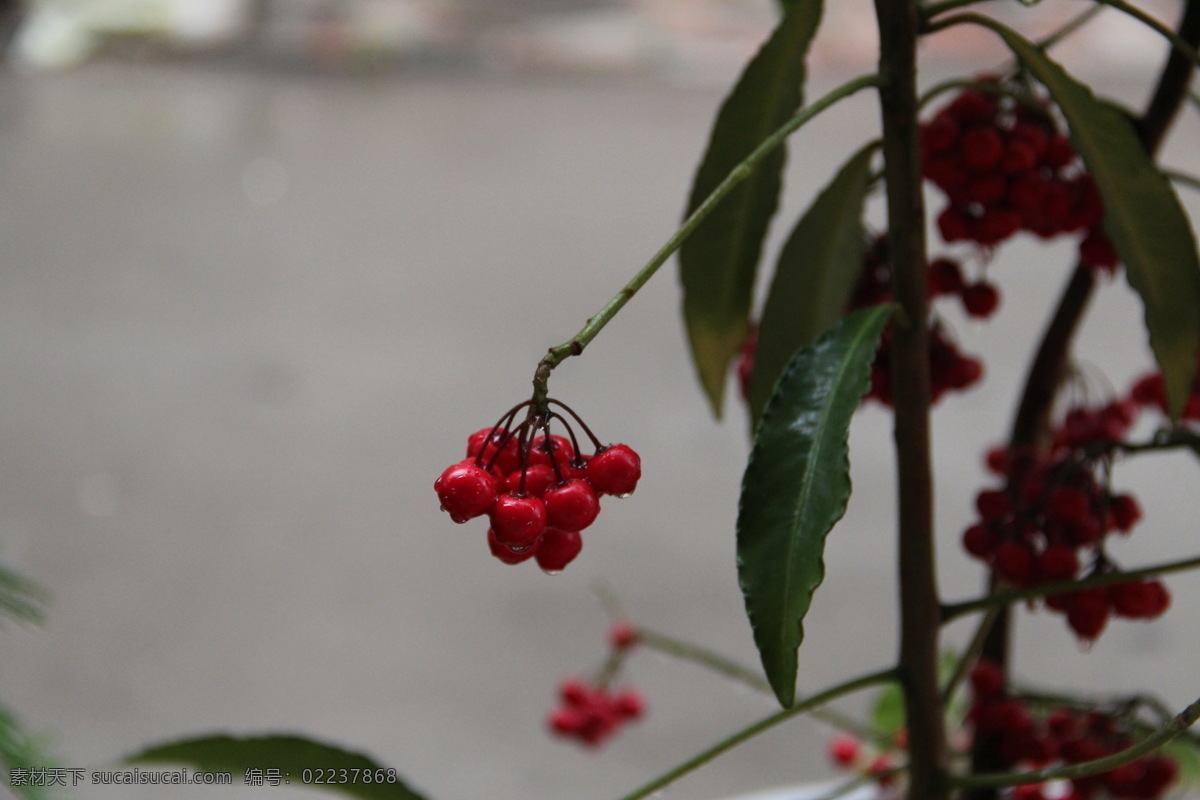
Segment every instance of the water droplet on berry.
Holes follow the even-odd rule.
[[[559,570],[545,569],[543,567],[542,571],[547,575],[555,576],[561,574],[564,570],[558,569]]]
[[[628,498],[632,496],[632,492],[628,492],[621,494],[614,495],[612,496],[618,499],[624,499]]]
[[[520,554],[529,551],[533,545],[516,546],[505,544],[504,547],[511,552],[515,554]]]

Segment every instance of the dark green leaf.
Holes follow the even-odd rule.
[[[862,210],[870,175],[871,159],[876,146],[872,143],[855,154],[814,201],[795,227],[781,252],[761,318],[749,399],[752,427],[756,426],[773,387],[788,360],[798,348],[814,340],[818,334],[827,329],[843,314],[862,266],[863,252]]]
[[[692,355],[701,383],[716,414],[720,417],[728,366],[746,339],[755,276],[763,242],[778,201],[785,152],[782,146],[769,155],[746,180],[723,199],[684,243],[679,251],[684,315]],[[704,157],[695,176],[685,216],[690,215],[744,158],[794,114],[802,102],[806,52],[822,14],[822,0],[794,0],[769,40],[749,64],[720,110]]]
[[[364,800],[422,800],[421,796],[406,787],[393,770],[383,766],[364,755],[294,735],[267,735],[239,738],[226,735],[208,735],[151,747],[126,758],[127,763],[181,763],[190,765],[198,770],[232,772],[235,780],[244,778],[247,770],[279,769],[290,785],[322,790]],[[317,783],[318,771],[325,782]]]
[[[1034,45],[1000,23],[971,16],[999,33],[1024,66],[1046,87],[1068,121],[1072,142],[1095,180],[1106,209],[1105,228],[1126,267],[1127,280],[1141,297],[1151,348],[1166,380],[1168,401],[1173,417],[1178,418],[1192,386],[1200,342],[1200,260],[1188,218],[1168,181],[1146,154],[1129,119],[1106,103],[1099,101],[1087,86],[1078,82]]]
[[[803,638],[803,621],[814,591],[824,578],[823,550],[826,536],[844,512],[851,492],[847,440],[850,420],[869,384],[869,369],[892,306],[882,306],[856,311],[796,354],[784,370],[762,415],[743,480],[737,524],[738,571],[747,611],[767,679],[784,707],[794,704],[798,648]]]

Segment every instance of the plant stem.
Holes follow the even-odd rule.
[[[991,773],[957,776],[950,779],[955,786],[971,789],[991,789],[1056,780],[1067,780],[1107,772],[1153,752],[1183,733],[1200,718],[1200,700],[1197,700],[1169,721],[1156,732],[1129,748],[1099,759],[1068,765],[1023,772]]]
[[[834,103],[870,86],[879,85],[880,75],[868,75],[859,77],[841,85],[799,111],[767,138],[739,164],[730,173],[695,210],[669,239],[617,294],[589,319],[578,333],[568,341],[550,348],[538,364],[533,381],[534,388],[533,401],[536,408],[544,408],[548,395],[547,384],[552,370],[568,357],[580,355],[586,347],[621,309],[675,252],[702,221],[739,183],[748,177],[763,159],[782,144],[793,133]]]
[[[929,413],[930,409],[927,266],[925,248],[925,222],[919,154],[917,71],[918,6],[909,0],[874,0],[880,37],[880,73],[885,80],[879,91],[887,192],[888,250],[891,263],[893,296],[899,305],[892,331],[894,434],[897,464],[900,610],[900,642],[899,665],[909,740],[909,798],[924,800],[942,800],[948,793],[942,778],[945,766],[944,725],[938,678],[939,605],[936,581],[932,510],[933,495]]]
[[[1166,574],[1200,568],[1200,556],[1189,559],[1167,562],[1142,568],[1096,574],[1083,579],[1053,582],[1035,586],[992,593],[974,600],[945,605],[941,611],[944,624],[967,614],[999,607],[1009,606],[1017,602],[1094,587],[1105,586]]]
[[[711,650],[661,633],[649,630],[639,626],[636,630],[639,642],[648,648],[672,657],[698,664],[770,697],[774,697],[774,692],[769,683],[760,673]],[[839,729],[853,732],[861,738],[874,740],[882,743],[886,737],[881,737],[869,726],[831,710],[815,709],[812,713],[814,717]]]
[[[873,673],[845,682],[799,702],[795,705],[764,718],[739,731],[698,754],[625,796],[620,800],[641,800],[700,767],[741,743],[793,717],[810,710],[840,696],[874,685],[894,680],[897,676],[894,668]]]

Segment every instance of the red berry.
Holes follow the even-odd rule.
[[[997,104],[995,99],[992,95],[974,89],[961,92],[943,113],[949,114],[961,124],[978,123],[992,120],[997,110]]]
[[[1007,541],[998,545],[993,554],[992,565],[996,574],[1003,579],[1017,586],[1025,586],[1031,583],[1034,571],[1034,556],[1031,550],[1026,546],[1017,542]]]
[[[1136,498],[1128,494],[1121,494],[1111,498],[1109,508],[1110,518],[1115,529],[1123,533],[1129,532],[1136,523],[1141,519],[1142,513]]]
[[[1037,563],[1037,572],[1039,580],[1044,582],[1063,581],[1074,578],[1080,566],[1078,556],[1073,548],[1063,545],[1054,545],[1049,547],[1038,556]]]
[[[638,635],[636,629],[629,622],[622,620],[618,620],[610,627],[608,636],[610,645],[617,649],[623,650],[632,647],[638,640]]]
[[[1130,390],[1130,397],[1133,401],[1141,406],[1154,406],[1166,411],[1165,382],[1162,373],[1151,373],[1140,378]]]
[[[442,508],[447,511],[455,522],[461,523],[487,513],[497,498],[498,484],[496,477],[487,471],[470,463],[460,463],[448,467],[435,482],[434,487],[440,499]]]
[[[930,295],[937,296],[951,294],[958,294],[962,289],[964,284],[960,266],[957,262],[947,258],[937,258],[929,264],[929,273],[928,278]]]
[[[641,460],[637,453],[627,445],[615,444],[601,450],[586,464],[585,476],[598,493],[619,496],[627,495],[633,492],[641,476]]]
[[[1142,619],[1151,619],[1160,616],[1170,604],[1170,597],[1162,583],[1158,581],[1137,580],[1115,585],[1111,589],[1111,594],[1113,609],[1116,614],[1129,618]]]
[[[939,113],[929,122],[921,126],[921,143],[925,152],[940,153],[952,150],[959,139],[960,127],[954,117],[946,113]]]
[[[489,514],[492,528],[498,542],[512,549],[521,550],[533,546],[546,529],[547,521],[546,507],[541,499],[534,497],[522,497],[509,494],[501,494],[497,498]]]
[[[1080,259],[1085,264],[1093,269],[1112,270],[1119,264],[1120,258],[1107,235],[1100,229],[1094,227],[1080,243],[1079,248]]]
[[[593,523],[600,510],[597,492],[587,480],[575,479],[546,492],[544,499],[546,509],[548,524],[565,531],[580,531]]]
[[[558,479],[552,467],[548,464],[532,464],[523,472],[519,469],[512,472],[508,477],[506,484],[508,492],[515,495],[520,494],[537,497],[543,497],[550,488],[556,485]],[[521,491],[523,474],[524,476],[524,492]]]
[[[976,507],[984,521],[992,521],[1007,516],[1013,512],[1013,503],[1009,494],[1001,490],[983,490],[976,497]]]
[[[498,541],[493,529],[489,528],[487,534],[487,538],[490,551],[494,557],[506,564],[513,565],[527,560],[536,554],[540,539],[533,545],[520,550],[514,550]]]
[[[490,442],[486,441],[492,428],[484,428],[468,437],[467,457],[476,458],[486,467],[490,463],[494,463],[495,470],[503,476],[518,468],[520,464],[519,445],[518,436],[509,437],[497,455],[498,444],[507,436],[507,430],[503,429],[497,430]]]
[[[992,315],[998,306],[1000,298],[998,290],[991,283],[980,282],[965,287],[961,295],[963,305],[968,314],[977,318],[986,318]]]
[[[827,746],[827,750],[830,760],[837,766],[843,768],[849,768],[854,765],[862,749],[862,741],[856,736],[846,733],[837,733],[830,738]]]
[[[964,163],[975,171],[981,171],[989,169],[997,165],[1003,156],[1005,147],[1004,142],[999,132],[988,123],[971,127],[964,131],[959,145]]]
[[[625,689],[612,698],[612,706],[619,716],[626,719],[635,719],[641,717],[645,711],[645,700],[641,693],[633,689]]]
[[[1003,671],[994,661],[980,660],[975,664],[970,673],[969,678],[976,701],[995,698],[1002,694],[1005,682]]]
[[[965,551],[977,558],[985,560],[989,559],[999,542],[996,536],[988,526],[983,524],[971,525],[964,533],[962,541]]]
[[[554,458],[559,464],[561,470],[567,469],[575,456],[574,448],[566,437],[556,435],[552,435],[548,446],[546,436],[540,436],[534,439],[529,450],[529,461],[531,465],[538,464],[552,465],[551,456],[551,450],[553,450]]]
[[[563,531],[556,528],[547,528],[543,534],[536,555],[537,562],[542,569],[548,572],[559,572],[578,555],[582,548],[582,538],[578,532]]]
[[[1068,624],[1081,639],[1094,641],[1105,628],[1110,611],[1107,590],[1101,587],[1075,591],[1067,596],[1066,605]]]

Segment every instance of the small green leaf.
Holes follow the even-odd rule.
[[[715,414],[720,417],[728,367],[746,339],[755,276],[763,242],[778,202],[785,151],[781,146],[759,164],[752,174],[718,204],[681,247],[679,255],[684,315],[692,357]],[[747,66],[717,116],[705,155],[696,173],[685,215],[689,216],[744,158],[794,114],[802,103],[806,53],[822,14],[822,0],[794,0],[767,42]]]
[[[876,146],[872,143],[854,155],[814,201],[795,227],[781,252],[761,318],[748,402],[753,428],[757,424],[771,391],[788,360],[799,347],[812,341],[843,314],[862,267],[863,251],[862,211],[870,176],[871,160]]]
[[[1040,49],[1002,24],[971,14],[970,19],[997,32],[1030,73],[1046,87],[1068,121],[1072,142],[1096,183],[1106,208],[1104,227],[1125,265],[1127,280],[1142,299],[1150,345],[1166,380],[1168,404],[1173,417],[1177,419],[1192,388],[1200,342],[1200,260],[1189,221],[1167,178],[1156,167],[1143,148],[1129,119],[1111,106],[1097,99],[1090,88],[1074,79]]]
[[[43,618],[48,596],[43,588],[31,580],[5,567],[0,566],[0,617],[7,616],[22,622],[41,622]]]
[[[799,350],[782,373],[759,424],[743,480],[737,524],[737,547],[739,578],[755,640],[769,683],[784,708],[794,704],[798,648],[803,638],[803,621],[815,590],[824,578],[823,548],[827,534],[844,513],[851,490],[847,442],[850,420],[869,384],[869,372],[882,330],[892,311],[891,305],[863,309],[846,317],[811,344]]]
[[[290,784],[368,800],[423,800],[421,796],[406,787],[394,770],[383,766],[364,755],[294,735],[265,735],[240,738],[219,734],[181,740],[151,747],[127,757],[125,761],[135,763],[183,763],[205,771],[233,772],[235,780],[245,777],[247,770],[278,769]]]
[[[885,740],[889,740],[905,726],[906,716],[903,691],[898,683],[893,683],[884,687],[877,696],[872,715],[872,724],[876,734]]]

